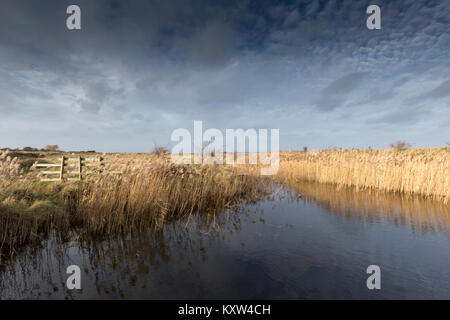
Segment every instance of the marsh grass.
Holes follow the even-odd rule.
[[[297,182],[306,181],[326,183],[336,190],[349,186],[356,190],[366,189],[397,193],[416,194],[439,201],[446,205],[450,202],[450,148],[409,149],[399,152],[393,149],[381,150],[329,150],[318,152],[280,152],[280,169],[274,177],[260,177],[260,166],[250,165],[172,165],[169,154],[104,154],[106,165],[102,174],[95,174],[81,181],[73,182],[40,183],[33,166],[25,169],[22,163],[36,158],[51,162],[60,157],[61,153],[49,153],[34,155],[30,153],[19,154],[17,158],[6,152],[0,154],[0,259],[8,259],[16,255],[18,249],[27,244],[38,244],[51,235],[64,239],[74,231],[82,237],[134,233],[151,229],[160,230],[164,225],[173,221],[189,221],[191,217],[203,216],[207,220],[214,220],[218,213],[230,208],[235,208],[246,202],[254,202],[268,195],[274,181],[292,188]]]
[[[223,210],[235,207],[246,201],[257,201],[267,192],[268,181],[258,177],[238,175],[235,169],[226,166],[208,165],[172,165],[168,156],[141,156],[123,155],[114,157],[102,175],[97,175],[78,182],[40,183],[34,173],[22,175],[15,160],[5,157],[3,163],[4,172],[2,188],[0,192],[0,252],[3,259],[9,259],[17,253],[17,249],[27,244],[37,244],[51,235],[62,237],[75,229],[81,235],[97,236],[138,232],[150,229],[160,230],[166,223],[176,220],[186,219],[193,215],[214,216]],[[118,169],[122,171],[120,175],[107,173]]]
[[[353,187],[357,190],[366,189],[375,189],[389,192],[420,195],[428,198],[441,201],[447,204],[450,202],[450,148],[436,148],[432,149],[407,149],[400,152],[395,149],[375,150],[329,150],[317,152],[282,152],[280,169],[275,177],[279,182],[290,184],[294,182],[307,181],[331,184],[338,188],[343,187]]]
[[[187,217],[194,214],[214,214],[238,204],[242,200],[253,201],[259,198],[264,191],[265,185],[261,180],[253,176],[240,177],[234,174],[234,170],[220,166],[178,166],[170,164],[146,165],[142,163],[122,173],[121,177],[110,175],[104,175],[98,179],[81,182],[75,196],[71,197],[71,201],[75,201],[69,206],[76,208],[74,217],[88,232],[100,234],[104,233],[127,232],[133,230],[141,230],[150,227],[160,229],[166,222]]]

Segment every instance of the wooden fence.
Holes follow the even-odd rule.
[[[88,158],[79,157],[73,158],[69,158],[64,156],[58,159],[60,163],[39,163],[35,166],[38,168],[45,168],[48,170],[40,171],[39,170],[40,182],[70,180],[80,180],[87,175],[98,174],[102,173],[104,165],[103,159],[102,157]]]

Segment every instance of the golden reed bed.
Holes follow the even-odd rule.
[[[84,235],[106,235],[139,231],[148,228],[161,229],[165,223],[200,215],[214,219],[218,213],[246,202],[257,201],[269,192],[273,179],[295,190],[300,181],[311,181],[328,184],[338,191],[342,187],[354,187],[358,189],[374,189],[411,194],[418,194],[440,201],[446,206],[450,200],[450,148],[432,149],[386,150],[333,150],[317,152],[281,152],[279,171],[274,177],[260,176],[259,165],[176,165],[172,163],[168,154],[137,154],[104,155],[107,163],[104,174],[73,182],[41,183],[33,166],[27,168],[36,159],[20,159],[7,152],[0,153],[0,266],[4,257],[14,256],[18,248],[26,244],[38,243],[52,233],[64,238],[71,230],[77,230]],[[122,171],[122,175],[107,174],[116,170]]]
[[[290,183],[302,181],[310,181],[333,184],[338,187],[354,187],[358,189],[375,189],[392,192],[420,194],[428,198],[442,201],[447,204],[450,202],[450,148],[434,148],[430,149],[417,149],[397,150],[393,149],[377,150],[331,150],[316,152],[294,152],[286,151],[280,153],[280,168],[275,178],[282,183]]]
[[[35,170],[24,171],[20,165],[20,161],[6,153],[0,155],[0,266],[16,255],[20,247],[29,244],[38,244],[52,234],[64,240],[71,231],[76,231],[83,237],[133,233],[149,229],[161,230],[165,223],[177,220],[189,219],[193,216],[202,215],[214,221],[216,214],[228,209],[236,208],[243,203],[257,201],[263,197],[267,189],[261,178],[249,175],[237,175],[235,168],[223,166],[173,165],[167,155],[106,155],[106,159],[110,161],[102,175],[91,176],[80,181],[68,181],[64,180],[52,183],[41,182]],[[119,170],[123,173],[119,175],[111,173],[115,170]]]

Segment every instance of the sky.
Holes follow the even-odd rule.
[[[1,0],[0,5],[0,147],[41,147],[56,143],[64,150],[95,150],[103,152],[151,152],[155,145],[172,146],[170,138],[174,129],[183,128],[193,131],[194,120],[203,120],[203,128],[234,129],[280,129],[280,149],[323,149],[331,147],[353,148],[387,148],[393,141],[404,140],[414,147],[438,147],[450,142],[450,0],[388,0],[250,1],[189,1],[47,0],[43,1]],[[67,30],[67,7],[73,3],[81,7],[81,30]],[[368,30],[366,8],[373,3],[381,8],[381,30]]]

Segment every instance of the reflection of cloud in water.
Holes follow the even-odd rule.
[[[450,207],[442,202],[424,199],[423,197],[406,194],[402,195],[385,192],[365,190],[356,191],[352,188],[343,188],[337,189],[334,185],[314,183],[302,182],[294,184],[288,186],[292,189],[296,191],[299,196],[309,203],[315,203],[331,212],[335,214],[349,219],[356,218],[371,222],[382,220],[397,225],[407,225],[413,230],[419,230],[423,232],[450,232]]]

